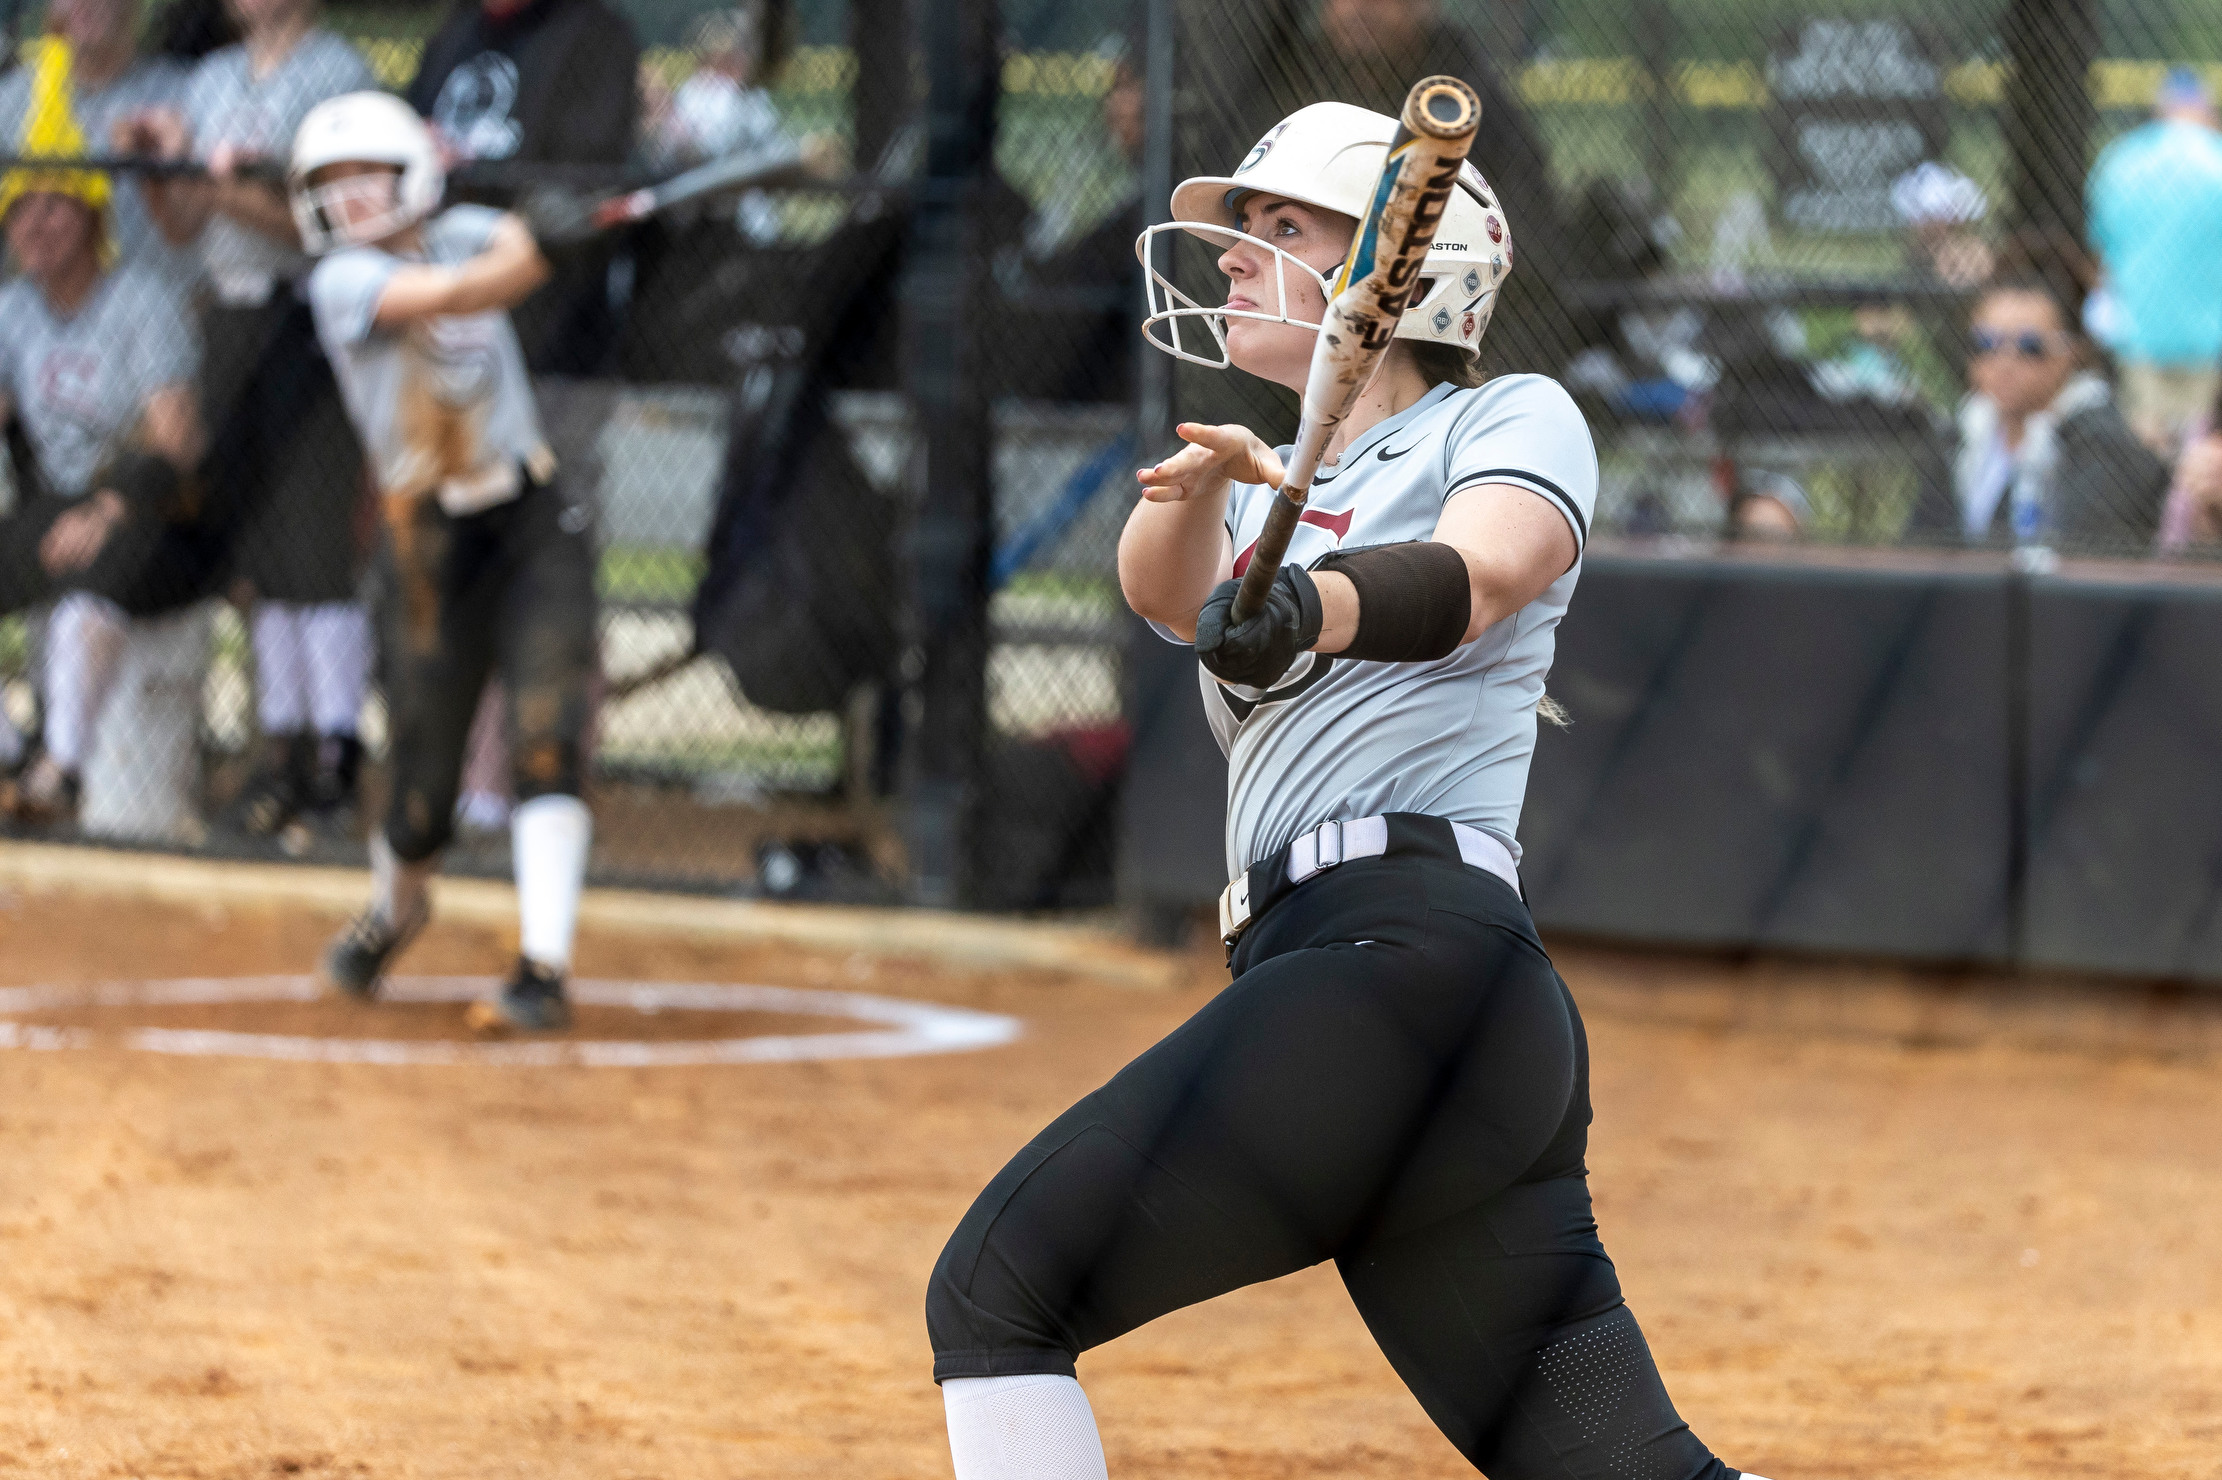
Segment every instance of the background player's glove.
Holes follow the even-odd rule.
[[[523,220],[537,243],[545,250],[556,250],[580,244],[596,233],[591,205],[578,192],[556,185],[541,184],[530,187],[519,194],[513,212]]]
[[[1195,647],[1199,659],[1217,678],[1261,689],[1279,679],[1319,638],[1324,615],[1317,587],[1308,571],[1298,566],[1285,565],[1279,571],[1263,608],[1246,623],[1232,625],[1231,611],[1240,582],[1232,580],[1222,583],[1205,603],[1198,617]]]

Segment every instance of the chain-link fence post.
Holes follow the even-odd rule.
[[[906,826],[912,896],[921,903],[945,907],[969,903],[978,893],[978,820],[985,746],[989,576],[993,547],[991,422],[980,353],[987,285],[981,268],[990,255],[982,226],[992,172],[998,96],[997,9],[989,0],[928,0],[919,15],[927,78],[925,163],[914,197],[908,265],[903,286],[904,384],[918,449],[913,469],[918,499],[910,540],[912,603]]]
[[[2014,0],[2001,19],[2002,39],[2009,63],[2003,126],[2008,161],[2006,186],[2014,226],[2059,231],[2066,241],[2081,241],[2084,236],[2084,191],[2097,115],[2089,81],[2100,47],[2098,0]]]

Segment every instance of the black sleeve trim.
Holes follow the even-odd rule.
[[[1559,504],[1576,531],[1578,548],[1586,546],[1588,531],[1587,522],[1575,500],[1551,480],[1527,470],[1511,468],[1497,468],[1471,474],[1463,478],[1445,494],[1444,501],[1478,484],[1495,481],[1516,482],[1548,496]]]

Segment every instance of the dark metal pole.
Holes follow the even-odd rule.
[[[2084,236],[2084,188],[2097,113],[2087,80],[2099,48],[2098,0],[2013,0],[2002,21],[2002,36],[2009,66],[2002,131],[2008,156],[2007,181],[2013,227],[2058,231],[2076,242]]]
[[[849,0],[848,39],[856,70],[852,88],[853,158],[858,169],[871,170],[912,110],[911,37],[907,0]]]
[[[1174,17],[1172,0],[1142,0],[1144,27],[1144,136],[1140,184],[1144,223],[1155,226],[1171,219],[1170,198],[1174,181]],[[1167,355],[1145,347],[1136,355],[1139,368],[1137,448],[1142,463],[1155,462],[1171,439],[1173,369],[1175,362]]]
[[[918,502],[909,540],[913,644],[905,665],[910,731],[906,826],[913,897],[920,903],[950,908],[978,898],[983,763],[988,740],[986,713],[989,575],[992,556],[992,428],[980,362],[988,299],[982,267],[989,255],[982,218],[992,171],[999,82],[996,5],[990,0],[923,0],[919,14],[928,88],[924,168],[916,184],[903,286],[904,385],[916,436],[913,472]]]

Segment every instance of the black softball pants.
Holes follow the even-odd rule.
[[[1494,1479],[1719,1480],[1732,1475],[1679,1420],[1597,1235],[1586,1185],[1587,1047],[1579,1016],[1514,891],[1459,861],[1449,827],[1429,817],[1392,816],[1390,855],[1333,868],[1275,905],[1240,941],[1228,990],[1034,1138],[979,1196],[940,1256],[926,1301],[937,1379],[1074,1371],[1074,1357],[1169,1311],[1333,1258],[1374,1338],[1431,1417],[1469,1460]]]
[[[503,680],[516,800],[551,794],[578,795],[598,637],[591,511],[552,485],[529,485],[518,498],[466,517],[450,517],[430,496],[416,502],[413,520],[384,531],[377,562],[378,673],[390,716],[393,782],[385,833],[398,858],[410,863],[427,858],[447,844],[471,725],[489,675],[497,671]]]

